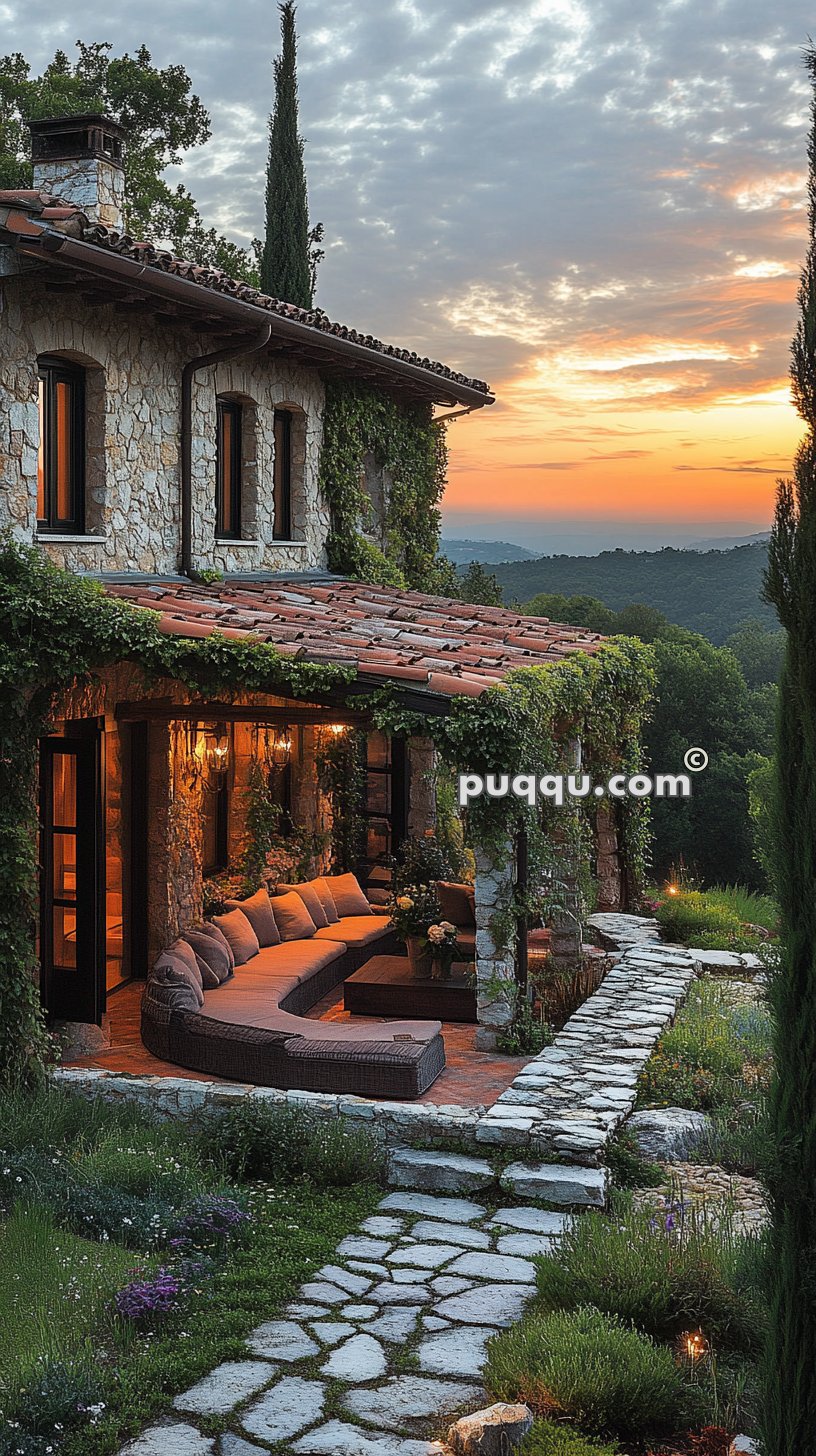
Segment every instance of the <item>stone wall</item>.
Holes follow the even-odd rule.
[[[618,833],[614,811],[607,805],[603,805],[597,810],[595,839],[596,855],[595,878],[597,889],[597,900],[596,907],[598,911],[617,911],[625,908],[624,903],[622,864]]]
[[[475,847],[476,873],[475,881],[477,1012],[479,1025],[476,1035],[476,1047],[481,1050],[494,1050],[499,1033],[509,1026],[513,1019],[516,978],[515,956],[512,949],[500,950],[491,923],[494,914],[507,900],[511,892],[515,861],[512,844],[508,841],[498,858],[480,846]]]
[[[180,383],[183,364],[203,351],[202,340],[191,331],[155,322],[146,315],[117,312],[113,305],[89,307],[69,295],[46,295],[35,273],[24,271],[0,277],[2,312],[0,330],[0,529],[9,528],[19,541],[36,540],[37,452],[39,439],[37,356],[54,353],[85,367],[87,406],[86,477],[86,535],[79,537],[42,537],[41,545],[58,564],[77,571],[169,573],[178,570],[180,543]],[[204,370],[194,379],[192,467],[194,567],[227,571],[297,570],[325,567],[329,512],[317,486],[325,390],[316,371],[285,362],[285,356],[256,356]],[[224,543],[215,540],[216,395],[220,392],[241,400],[248,412],[244,443],[246,541]],[[274,452],[273,418],[275,408],[287,408],[293,413],[293,541],[274,541],[272,475]]]
[[[49,160],[39,159],[34,162],[33,175],[33,187],[56,194],[61,200],[81,209],[88,218],[119,230],[123,225],[125,193],[125,178],[122,166],[96,156],[67,159]]]

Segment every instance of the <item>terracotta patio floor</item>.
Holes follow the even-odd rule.
[[[436,1104],[455,1104],[464,1106],[491,1105],[510,1083],[527,1059],[477,1051],[474,1046],[476,1026],[464,1023],[442,1023],[442,1032],[445,1044],[447,1065],[443,1073],[419,1101]],[[143,1075],[186,1077],[201,1080],[222,1080],[182,1068],[153,1057],[142,1044],[139,1031],[139,1011],[143,982],[133,982],[110,994],[108,1005],[112,1042],[109,1050],[76,1060],[68,1064]],[[349,1015],[343,1011],[342,990],[339,986],[307,1013],[310,1018],[352,1022],[377,1027],[378,1018]]]

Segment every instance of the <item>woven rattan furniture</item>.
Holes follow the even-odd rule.
[[[399,1016],[410,1012],[413,1016],[437,1018],[442,1021],[473,1022],[477,1021],[475,983],[471,968],[467,971],[458,963],[453,974],[448,980],[417,979],[413,977],[407,959],[397,955],[379,954],[374,956],[344,981],[344,1009],[349,1013],[382,1016]]]
[[[338,941],[316,938],[263,948],[219,988],[204,992],[204,1006],[197,1011],[178,1007],[176,989],[148,980],[142,1003],[141,1030],[143,1043],[155,1056],[183,1067],[228,1080],[291,1089],[349,1093],[368,1097],[406,1099],[417,1097],[431,1086],[446,1064],[439,1020],[390,1022],[371,1028],[306,1019],[304,1013],[359,966],[361,956],[371,952],[358,945],[349,947],[341,940],[343,920],[335,925]],[[399,946],[391,930],[378,935],[375,943],[389,951]]]

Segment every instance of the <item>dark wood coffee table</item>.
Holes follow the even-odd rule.
[[[407,957],[380,954],[371,959],[344,981],[344,1009],[350,1013],[416,1019],[429,1019],[446,1021],[477,1022],[476,995],[473,980],[473,967],[463,963],[454,963],[449,980],[414,979]]]

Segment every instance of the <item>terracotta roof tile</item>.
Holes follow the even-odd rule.
[[[274,298],[247,283],[232,278],[222,270],[181,258],[151,241],[137,241],[128,234],[92,221],[79,208],[57,195],[38,189],[0,189],[0,207],[17,209],[17,222],[12,214],[4,225],[10,232],[29,233],[40,230],[38,225],[44,223],[103,250],[132,260],[147,267],[189,281],[277,316],[306,326],[324,336],[350,342],[458,385],[485,395],[487,403],[491,398],[489,387],[484,381],[471,377],[413,351],[386,343],[373,336],[332,320],[319,308],[306,309]]]
[[[213,585],[161,580],[148,583],[108,583],[105,588],[109,595],[161,612],[159,627],[165,634],[202,639],[217,630],[230,637],[266,641],[284,654],[318,663],[353,665],[358,676],[415,685],[439,696],[475,696],[499,682],[515,667],[556,663],[574,651],[596,652],[604,639],[597,634],[496,608],[482,609],[432,596],[338,579],[330,585],[305,581],[257,582],[241,580]]]

